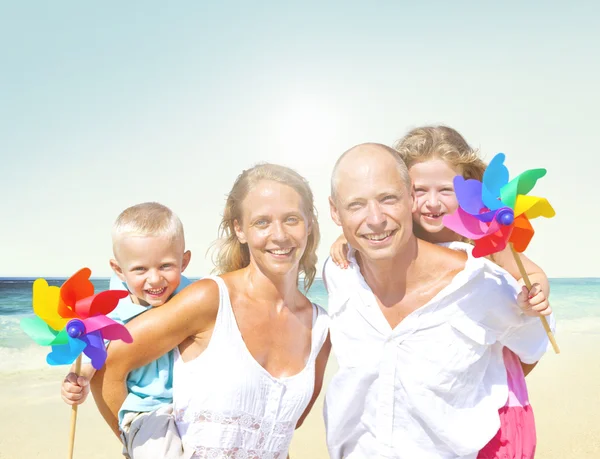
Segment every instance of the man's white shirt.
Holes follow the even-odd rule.
[[[411,313],[394,330],[389,326],[362,274],[351,249],[348,269],[340,269],[328,258],[322,274],[328,289],[331,342],[340,368],[328,387],[324,410],[330,458],[471,459],[493,438],[500,425],[498,410],[506,403],[508,394],[502,348],[507,345],[524,363],[533,363],[539,360],[548,347],[548,340],[539,318],[525,316],[515,302],[520,289],[515,280],[504,270],[486,259],[472,257],[468,244],[453,244],[453,248],[463,248],[469,255],[464,270],[457,274],[450,284],[425,305]]]

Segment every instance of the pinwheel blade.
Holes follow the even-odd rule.
[[[38,279],[33,283],[32,290],[32,303],[34,313],[54,330],[58,331],[64,328],[68,320],[60,316],[58,312],[60,300],[60,288],[55,286],[49,286],[45,279]]]
[[[60,290],[61,298],[66,305],[72,309],[79,300],[94,295],[94,287],[92,283],[89,279],[91,275],[91,270],[88,268],[82,268],[65,281]]]
[[[476,241],[475,242],[475,246],[472,253],[475,258],[484,257],[503,250],[506,246],[514,225],[507,226],[499,225],[499,230]]]
[[[58,345],[67,343],[68,339],[68,336],[64,330],[59,332],[53,329],[45,322],[41,318],[37,317],[31,317],[23,318],[20,322],[20,326],[23,331],[39,345]]]
[[[478,215],[485,206],[481,198],[482,190],[482,184],[480,181],[471,179],[466,180],[461,176],[456,176],[453,181],[455,194],[460,207],[466,212],[472,215]]]
[[[47,356],[46,360],[49,365],[64,365],[73,363],[85,348],[87,344],[79,339],[69,338],[67,344],[56,346],[52,346],[52,351]]]
[[[546,198],[523,195],[518,195],[516,198],[514,210],[515,216],[523,214],[529,219],[540,217],[551,218],[555,216],[555,211],[547,200]]]
[[[107,315],[115,309],[120,299],[124,298],[129,295],[129,292],[125,290],[108,290],[77,301],[75,305],[75,311],[78,317],[85,319],[93,316],[102,315]]]
[[[482,222],[479,219],[472,215],[467,213],[460,208],[452,214],[446,214],[443,218],[443,225],[464,237],[475,240],[479,239],[490,233],[497,231],[499,226],[495,220],[490,224]]]
[[[520,253],[525,251],[532,238],[534,234],[534,231],[532,226],[528,219],[523,215],[516,218],[513,224],[514,228],[509,240],[513,245],[514,250]]]
[[[504,186],[500,191],[500,198],[505,204],[507,206],[515,209],[515,202],[518,195],[525,195],[533,189],[538,179],[542,178],[546,173],[546,169],[532,169],[524,172],[516,177]]]
[[[100,332],[103,339],[108,340],[121,340],[127,343],[131,343],[133,341],[131,336],[126,327],[103,315],[97,315],[84,320],[83,321],[87,333],[98,331]]]
[[[105,345],[100,331],[95,331],[90,333],[87,333],[80,338],[83,341],[87,344],[84,350],[85,355],[90,358],[92,366],[98,371],[105,363],[107,354]]]
[[[504,164],[505,155],[503,153],[499,153],[492,158],[492,159],[484,172],[482,182],[482,200],[486,207],[492,210],[496,210],[506,205],[500,201],[500,191],[508,182],[509,174],[508,170]]]

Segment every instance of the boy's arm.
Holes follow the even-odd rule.
[[[202,280],[191,285],[159,308],[153,308],[128,322],[126,326],[133,338],[133,342],[129,344],[118,341],[111,342],[106,363],[103,369],[97,372],[91,383],[96,403],[101,413],[114,432],[118,435],[118,413],[127,395],[126,379],[129,372],[153,361],[173,349],[190,336],[212,329],[216,318],[219,302],[219,288],[213,280]]]
[[[78,405],[83,403],[89,394],[90,388],[90,383],[96,371],[91,364],[82,364],[79,376],[75,371],[75,363],[70,367],[70,372],[68,373],[63,381],[61,388],[61,396],[64,402],[70,405]]]

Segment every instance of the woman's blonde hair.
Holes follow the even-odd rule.
[[[316,252],[320,238],[320,234],[313,194],[307,181],[295,171],[286,167],[274,164],[263,163],[242,172],[237,178],[227,198],[222,220],[219,227],[219,233],[218,250],[214,258],[215,270],[219,273],[231,272],[248,266],[250,262],[250,256],[247,244],[243,244],[238,240],[235,230],[235,221],[242,222],[242,204],[247,195],[260,181],[267,180],[274,181],[291,187],[301,196],[303,204],[303,210],[307,217],[311,231],[308,237],[305,250],[300,260],[300,267],[299,272],[304,274],[304,285],[306,292],[311,287],[316,274],[317,256]]]
[[[481,180],[487,164],[480,158],[478,150],[472,148],[458,131],[446,126],[426,126],[413,129],[395,143],[394,147],[409,169],[415,164],[432,159],[438,158],[461,170],[463,178]]]

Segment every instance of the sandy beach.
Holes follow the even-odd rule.
[[[527,379],[538,428],[538,448],[536,459],[591,459],[600,457],[600,367],[597,363],[600,350],[600,335],[562,331],[557,337],[561,350],[560,356],[549,352]],[[2,416],[0,422],[0,459],[36,458],[51,459],[64,459],[67,455],[67,443],[71,409],[60,400],[59,386],[67,368],[58,367],[35,371],[27,370],[10,373],[0,373]],[[74,458],[91,459],[116,459],[120,457],[120,443],[104,423],[91,399],[79,409]],[[291,458],[327,459],[322,411],[323,392],[311,414],[295,435],[290,452]],[[335,370],[335,362],[332,358],[328,367],[327,382]]]

